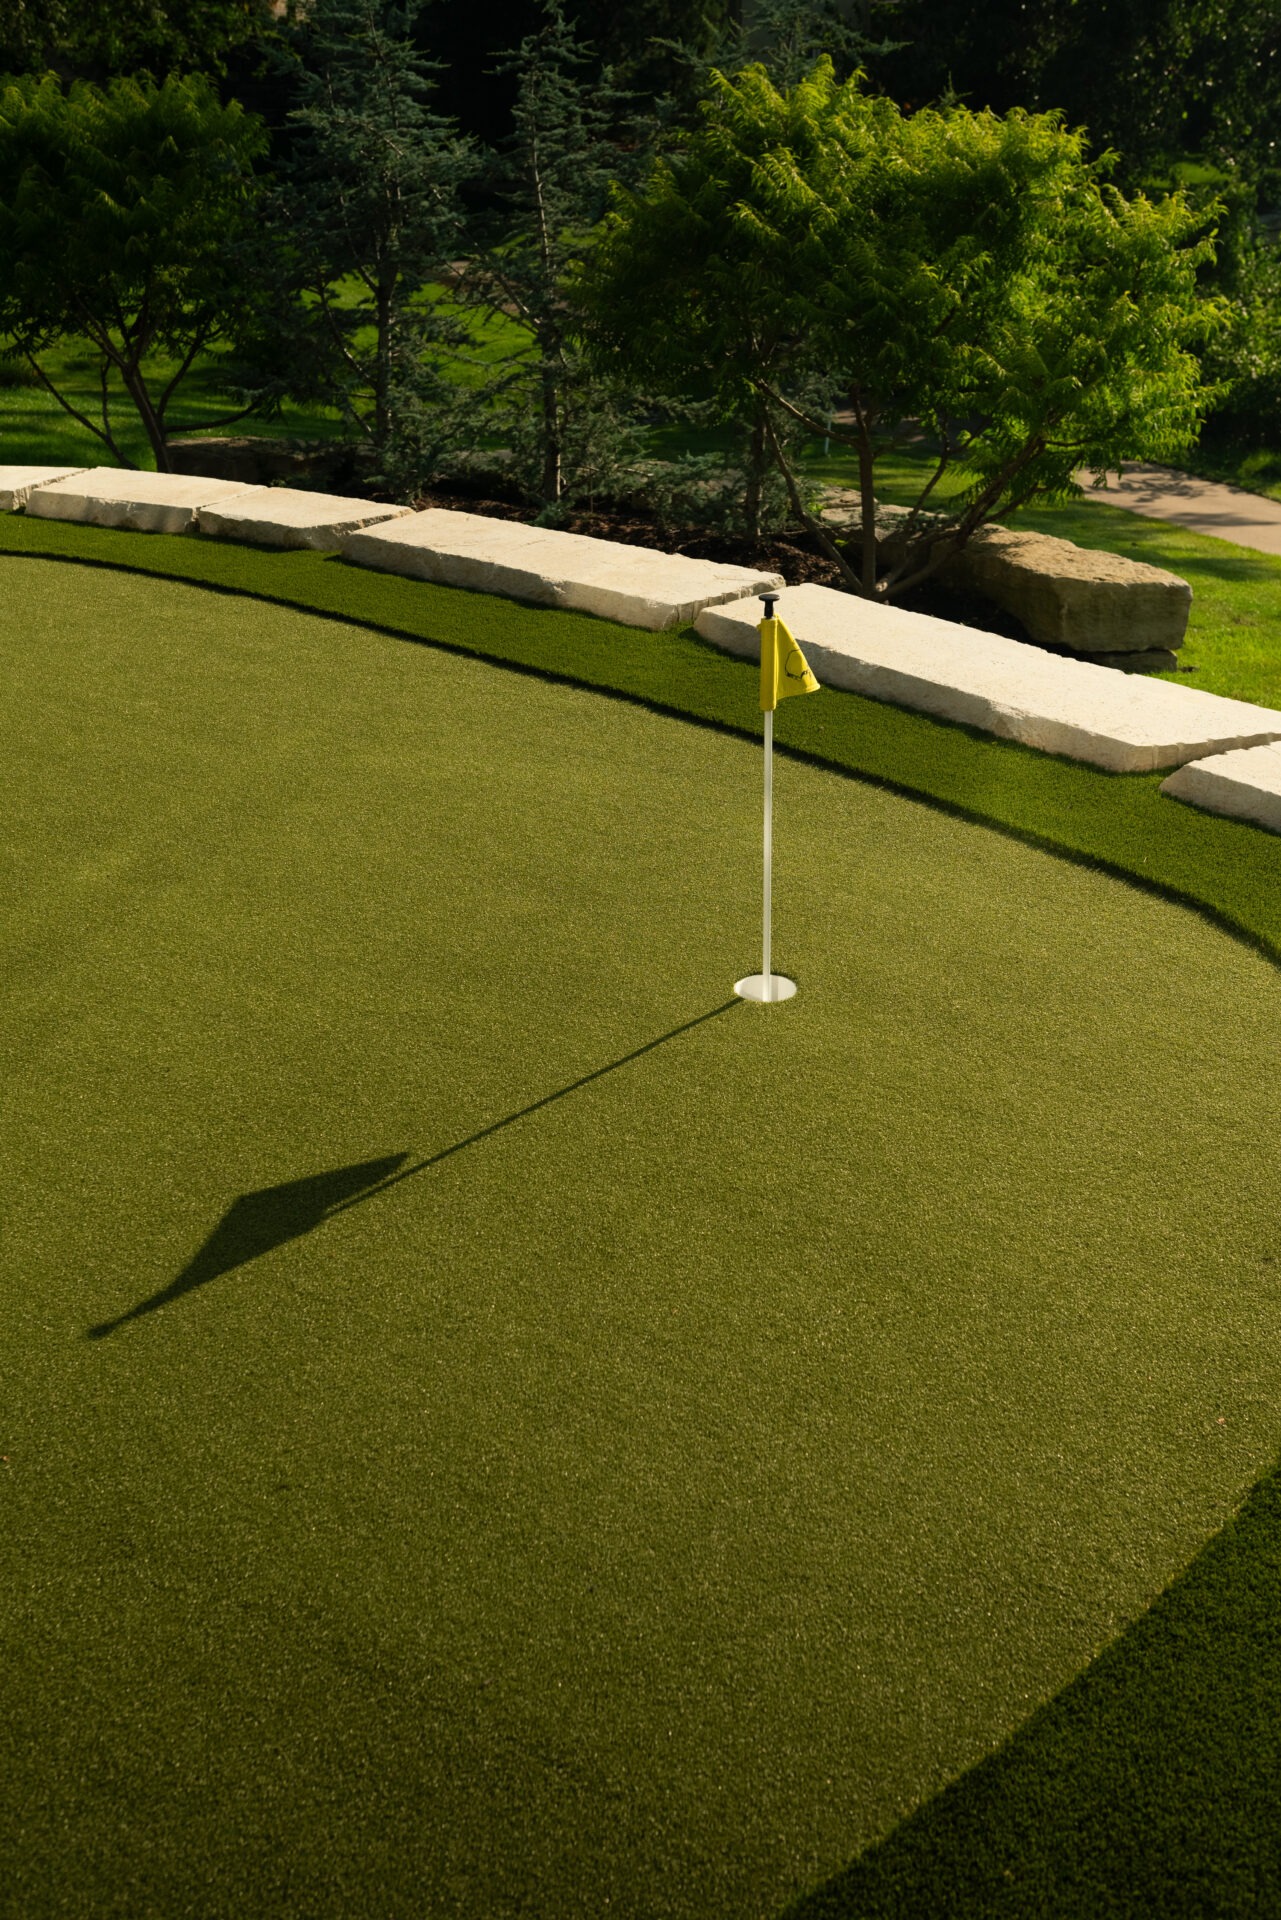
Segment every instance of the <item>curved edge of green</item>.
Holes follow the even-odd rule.
[[[861,696],[828,688],[821,700],[785,702],[776,716],[776,743],[782,752],[932,804],[1181,902],[1281,961],[1281,839],[1254,825],[1204,813],[1159,795],[1163,773],[1117,775]],[[755,669],[704,642],[692,628],[654,633],[576,612],[542,608],[357,567],[330,553],[248,547],[184,536],[131,533],[12,515],[0,516],[0,554],[112,568],[258,598],[643,704],[669,716],[759,738]]]
[[[1000,1748],[942,1791],[844,1871],[791,1907],[787,1920],[908,1920],[908,1916],[1229,1914],[1281,1911],[1281,1470],[1258,1481],[1240,1511],[1160,1598]],[[822,700],[786,702],[777,717],[780,750],[948,810],[1182,902],[1281,960],[1281,842],[1261,829],[1189,810],[1158,795],[1161,775],[1112,775],[830,688]],[[656,634],[573,613],[538,608],[350,567],[332,554],[268,551],[171,536],[129,534],[11,516],[0,522],[0,553],[133,571],[266,600],[623,698],[695,723],[758,738],[755,668],[705,645],[692,630]]]
[[[944,1915],[964,1920],[1021,1920],[1024,1916],[1134,1917],[1275,1915],[1281,1910],[1281,1472],[1275,1470],[1256,1483],[1239,1513],[1150,1607],[1003,1745],[925,1804],[844,1871],[791,1907],[783,1920],[915,1920]]]

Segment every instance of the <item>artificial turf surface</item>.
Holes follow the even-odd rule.
[[[695,643],[368,576],[329,561],[8,522],[2,540],[108,562],[95,568],[4,559],[7,895],[4,1530],[3,1910],[16,1913],[598,1914],[829,1913],[1226,1911],[1275,1884],[1277,1500],[1267,1489],[1194,1561],[1275,1453],[1280,1303],[1272,1114],[1280,1047],[1275,840],[1159,800],[1154,781],[1113,779],[832,692],[779,710],[810,758],[779,767],[779,958],[803,984],[788,1009],[727,1005],[729,980],[754,963],[757,796],[750,671]],[[240,595],[311,601],[444,644],[425,647]],[[112,569],[203,570],[220,595]],[[469,646],[581,687],[459,656]]]

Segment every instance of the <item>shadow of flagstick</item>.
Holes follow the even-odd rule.
[[[670,1041],[743,1004],[736,996],[408,1167],[405,1152],[375,1159],[238,1196],[188,1265],[167,1286],[116,1317],[87,1329],[86,1338],[99,1340],[287,1242],[303,1236],[333,1217],[380,1195],[402,1182],[435,1166],[650,1053]]]
[[[674,1039],[744,1003],[735,997],[597,1069],[410,1166],[393,1173],[369,1191],[339,1204],[331,1210],[335,1214],[361,1204],[405,1180],[431,1168],[636,1060]]]

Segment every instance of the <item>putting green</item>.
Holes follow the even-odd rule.
[[[168,583],[4,558],[5,897],[3,1318],[1,1855],[21,1914],[754,1915],[779,1911],[1019,1726],[1182,1569],[1272,1457],[1281,1366],[1275,1090],[1281,1055],[1281,983],[1273,966],[1188,911],[970,824],[806,765],[778,767],[777,959],[802,985],[786,1008],[727,1004],[731,979],[755,965],[759,756],[743,741],[349,626]]]

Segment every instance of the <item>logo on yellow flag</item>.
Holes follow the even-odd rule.
[[[772,711],[781,700],[792,695],[819,691],[820,687],[794,637],[781,619],[772,617],[760,621],[761,654],[760,705],[762,712]]]

